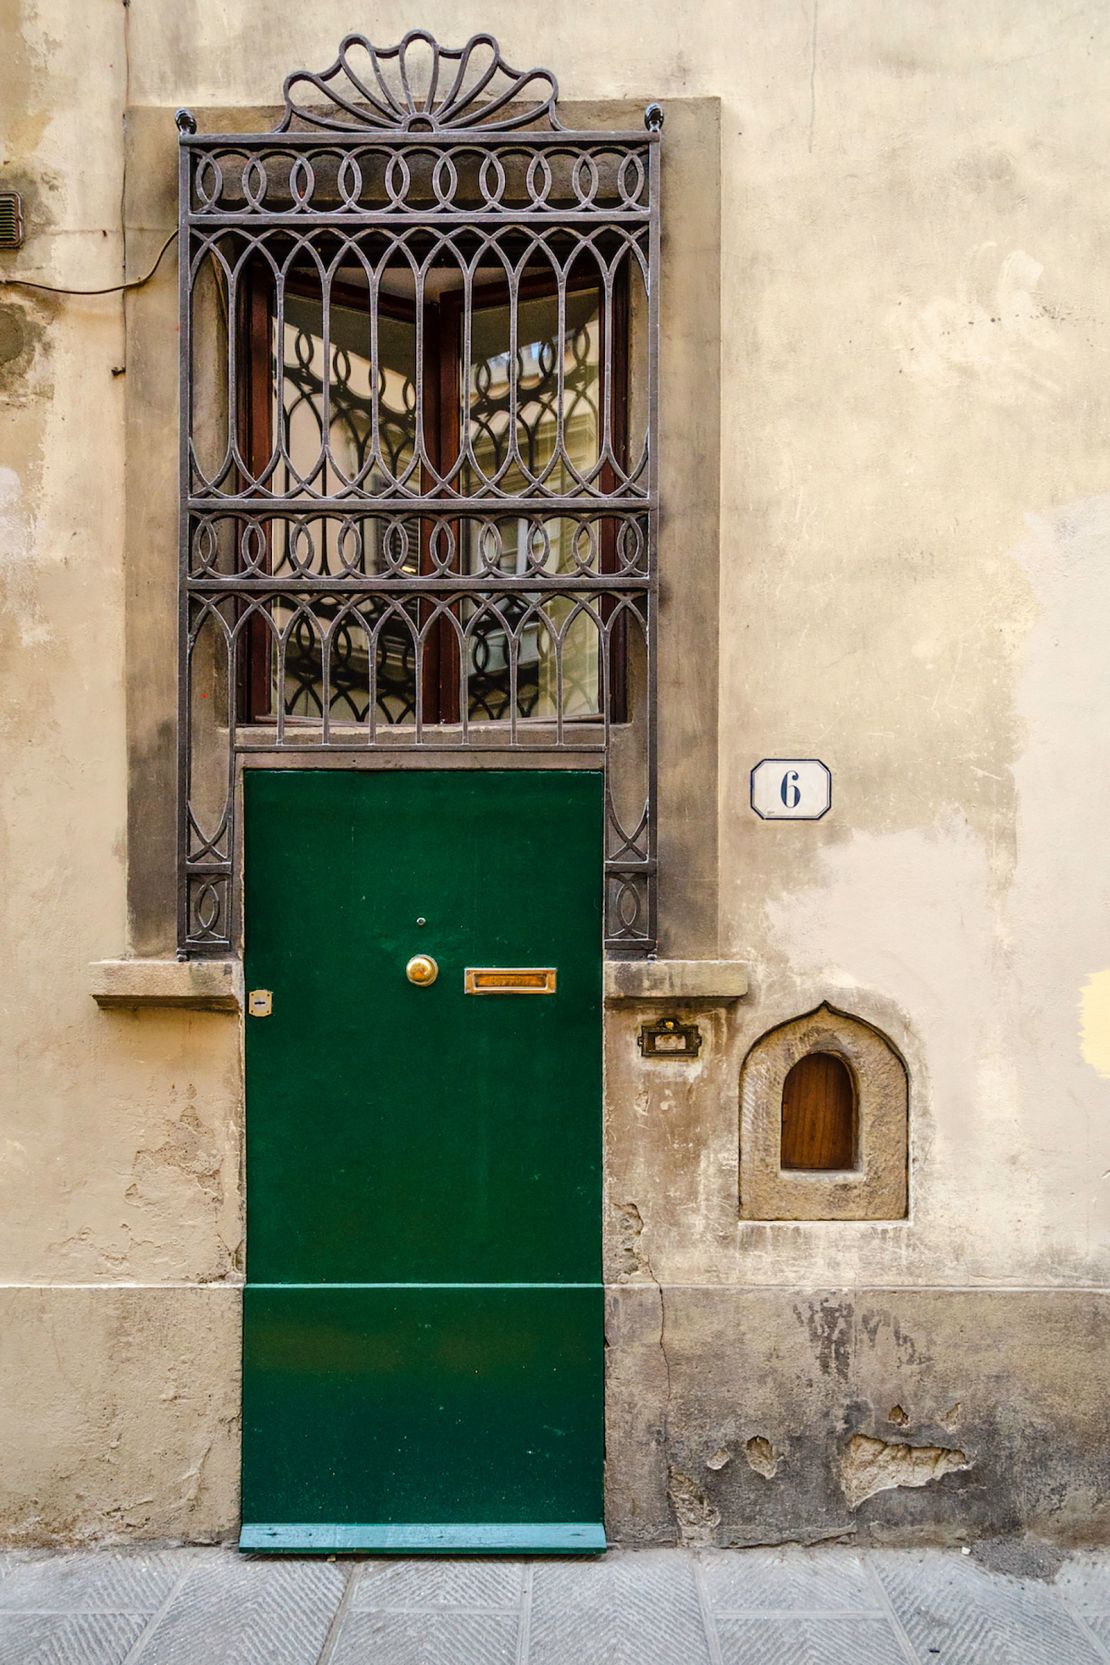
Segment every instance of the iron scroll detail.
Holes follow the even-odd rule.
[[[272,132],[201,134],[190,111],[178,111],[180,219],[179,953],[225,955],[240,940],[240,771],[249,766],[413,766],[460,753],[489,764],[510,754],[532,767],[595,767],[605,771],[605,938],[610,954],[641,956],[656,946],[656,687],[658,492],[657,446],[661,110],[652,104],[636,131],[566,129],[558,118],[556,78],[546,69],[514,70],[488,33],[451,48],[419,29],[387,48],[350,34],[327,70],[295,70],[284,82],[284,114]]]
[[[274,132],[300,129],[349,133],[372,131],[435,133],[459,130],[508,131],[546,120],[551,130],[561,127],[555,109],[558,93],[555,77],[546,69],[515,70],[503,58],[498,41],[488,33],[477,33],[460,48],[443,47],[427,30],[410,30],[396,46],[377,48],[362,34],[350,34],[342,41],[335,62],[325,71],[296,70],[286,79],[283,89],[285,112]],[[311,105],[299,96],[301,88],[314,90],[322,103]]]

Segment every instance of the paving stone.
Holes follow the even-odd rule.
[[[905,1654],[889,1622],[876,1617],[847,1616],[842,1613],[836,1616],[805,1616],[732,1615],[716,1620],[722,1665],[907,1665]],[[957,1665],[970,1665],[970,1661],[961,1655]]]
[[[797,1547],[778,1550],[747,1550],[740,1552],[700,1553],[699,1558],[707,1597],[714,1612],[861,1610],[882,1610],[881,1600],[859,1554],[847,1549],[805,1550]]]
[[[350,1610],[345,1617],[329,1665],[516,1665],[519,1618],[515,1612],[498,1615],[486,1613],[358,1611]]]
[[[120,1665],[151,1621],[148,1614],[128,1615],[104,1613],[37,1614],[17,1613],[0,1613],[0,1662],[4,1665]]]
[[[952,1551],[865,1551],[832,1548],[739,1551],[614,1551],[604,1559],[532,1562],[528,1665],[834,1665],[909,1665],[907,1647],[882,1596],[884,1589],[922,1665],[1104,1665],[1110,1657],[1110,1554],[1072,1555],[1054,1582],[1004,1576]],[[328,1665],[524,1665],[521,1629],[526,1562],[516,1560],[422,1559],[352,1563],[240,1557],[228,1549],[162,1551],[6,1552],[0,1555],[0,1665],[132,1665],[190,1665],[316,1665],[349,1576],[356,1581]],[[712,1616],[713,1644],[705,1636],[698,1581]]]
[[[949,1665],[1106,1665],[1100,1654],[1048,1584],[992,1574],[965,1557],[939,1551],[899,1552],[877,1552],[871,1559],[904,1628],[922,1661]]]
[[[1100,1615],[1088,1615],[1086,1621],[1109,1654],[1110,1652],[1110,1613]]]
[[[1074,1554],[1057,1575],[1053,1588],[1085,1613],[1110,1614],[1110,1553],[1103,1551]]]
[[[534,1568],[530,1632],[529,1665],[709,1665],[709,1654],[691,1560],[684,1552],[664,1551],[613,1551],[602,1561],[537,1562]]]
[[[196,1567],[154,1628],[141,1653],[141,1665],[315,1665],[351,1569],[340,1564],[308,1560],[244,1560],[227,1553]]]
[[[80,1552],[13,1552],[0,1583],[0,1611],[58,1613],[149,1613],[158,1609],[199,1552],[185,1550],[139,1551],[105,1549]]]
[[[353,1594],[353,1609],[491,1608],[512,1607],[521,1600],[525,1563],[511,1560],[455,1560],[416,1558],[402,1561],[377,1561],[364,1563]]]

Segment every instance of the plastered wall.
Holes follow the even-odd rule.
[[[29,241],[0,271],[87,288],[140,274],[156,253],[171,182],[125,178],[128,127],[159,109],[270,104],[292,66],[323,66],[352,27],[388,43],[419,23],[451,42],[490,28],[512,61],[550,64],[568,100],[720,100],[720,313],[682,324],[720,355],[719,688],[688,679],[685,722],[717,703],[717,846],[677,845],[699,885],[697,944],[673,920],[671,950],[733,955],[751,966],[751,997],[709,1017],[703,1060],[650,1073],[634,1053],[635,1011],[611,1015],[607,1261],[622,1352],[611,1453],[614,1514],[625,1537],[731,1532],[746,1509],[777,1535],[841,1518],[737,1491],[729,1464],[702,1472],[745,1405],[742,1375],[772,1384],[798,1299],[820,1315],[835,1291],[867,1290],[942,1363],[909,1409],[936,1447],[949,1403],[1005,1393],[983,1355],[963,1387],[944,1374],[968,1319],[925,1291],[1098,1292],[1107,1282],[1110,1151],[1110,772],[1106,765],[1110,596],[1110,234],[1104,201],[1110,15],[1101,6],[994,0],[977,8],[859,0],[603,6],[476,4],[280,7],[257,0],[2,0],[0,179],[27,192]],[[0,1518],[9,1537],[223,1535],[235,1522],[236,1288],[242,1272],[239,1033],[234,1016],[99,1012],[87,993],[88,962],[141,947],[127,893],[127,854],[169,825],[164,780],[128,805],[128,731],[172,652],[172,624],[135,629],[145,583],[125,561],[125,521],[174,482],[144,477],[134,386],[153,386],[129,307],[173,332],[173,257],[142,297],[62,298],[0,288],[0,650],[4,997],[0,1273],[6,1309],[0,1442],[24,1453],[5,1475]],[[908,1063],[911,1086],[911,1213],[907,1222],[740,1224],[736,1208],[737,1077],[745,1051],[763,1031],[826,1000],[884,1029]],[[1030,1426],[1059,1427],[1066,1390],[1037,1391],[1037,1363],[1002,1432],[948,1430],[972,1467],[914,1487],[916,1531],[943,1515],[998,1528],[1047,1518],[1026,1492],[976,1515],[959,1497]],[[871,1385],[823,1360],[821,1319],[787,1398],[837,1473],[846,1440],[877,1433],[843,1404],[897,1389],[897,1348]],[[834,774],[834,813],[815,825],[761,823],[746,806],[748,770],[765,755],[821,756]],[[671,1288],[687,1362],[667,1379],[686,1400],[659,1411],[663,1296]],[[1052,1343],[1089,1380],[1093,1318],[1074,1302]],[[747,1290],[762,1306],[753,1351],[728,1363],[741,1307],[699,1309]],[[1069,1532],[1090,1528],[1083,1470],[1059,1477]],[[125,1370],[107,1370],[113,1337],[142,1334]],[[67,1434],[39,1439],[43,1403]],[[829,1377],[841,1399],[806,1390]],[[64,1362],[45,1339],[61,1325]]]

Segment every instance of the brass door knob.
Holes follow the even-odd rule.
[[[435,982],[438,976],[438,965],[433,957],[421,954],[411,958],[406,965],[406,976],[410,982],[419,986],[427,986]]]

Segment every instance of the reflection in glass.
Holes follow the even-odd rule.
[[[541,491],[555,497],[575,494],[596,477],[600,459],[600,321],[597,288],[566,293],[562,329],[555,295],[520,301],[516,309],[516,346],[513,350],[511,309],[507,304],[474,309],[469,364],[464,367],[467,429],[462,491],[476,497],[493,488],[506,497]],[[469,716],[475,720],[505,718],[514,695],[518,717],[548,718],[593,715],[599,710],[599,633],[593,618],[566,596],[552,596],[538,614],[538,591],[500,598],[502,621],[477,599],[463,604],[468,646],[467,689]],[[576,522],[549,518],[541,525],[524,518],[499,520],[500,570],[516,574],[573,572]],[[484,571],[492,564],[472,522],[467,526],[467,571]]]
[[[330,288],[326,312],[318,280],[305,273],[286,286],[281,312],[269,325],[272,356],[267,437],[253,436],[254,476],[263,490],[301,505],[303,513],[268,520],[268,568],[276,580],[416,575],[422,571],[553,576],[605,569],[601,528],[559,510],[514,514],[514,498],[577,499],[605,487],[601,382],[602,328],[598,287],[565,288],[563,296],[527,292],[514,304],[479,289],[466,318],[460,288],[428,301],[424,342],[439,341],[440,363],[425,359],[422,449],[418,442],[417,314],[413,299],[381,295],[373,318],[367,294],[348,281]],[[602,630],[591,597],[541,592],[524,584],[510,595],[493,587],[451,603],[451,614],[430,625],[429,604],[396,597],[318,595],[301,610],[294,599],[276,598],[252,629],[250,681],[253,716],[306,721],[412,723],[422,700],[424,722],[459,720],[460,692],[469,721],[590,717],[600,712]],[[483,501],[483,513],[450,520],[405,513],[406,498],[436,491],[442,480],[457,494]],[[391,500],[396,508],[366,511],[366,497]],[[418,661],[417,639],[425,629],[424,657]]]
[[[357,491],[381,496],[411,472],[415,455],[415,322],[378,312],[376,363],[373,359],[369,305],[342,304],[331,296],[325,349],[323,299],[287,293],[281,335],[281,377],[275,377],[275,413],[280,423],[280,463],[277,489],[283,496],[305,491],[327,499]],[[286,717],[319,719],[323,716],[324,656],[322,631],[328,634],[328,712],[333,721],[365,722],[372,699],[378,719],[391,724],[413,719],[416,705],[416,640],[400,609],[383,618],[383,605],[363,602],[356,612],[342,615],[338,598],[322,598],[313,605],[313,619],[280,601],[272,608],[276,630],[287,631],[282,696]],[[333,515],[322,515],[308,522],[278,521],[274,527],[273,568],[275,575],[338,574],[355,565],[367,575],[384,570],[381,523],[365,518],[344,522]],[[402,528],[403,547],[398,560],[396,539],[390,553],[393,571],[415,574],[419,569],[419,525],[414,519]],[[374,687],[371,694],[370,655],[371,638],[376,635]],[[272,698],[277,698],[278,655],[273,654]]]

